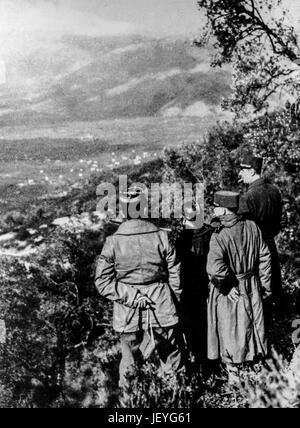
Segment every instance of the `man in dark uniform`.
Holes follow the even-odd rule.
[[[278,252],[276,247],[275,238],[280,231],[281,226],[282,208],[282,198],[279,189],[262,176],[263,159],[259,157],[248,156],[242,160],[240,175],[242,181],[249,186],[247,193],[244,194],[240,201],[239,214],[245,218],[254,221],[261,229],[263,237],[267,244],[271,254],[272,264],[272,281],[271,285],[274,301],[279,306],[282,302],[283,292],[281,276],[281,272]]]
[[[181,311],[182,325],[185,336],[187,348],[192,357],[192,362],[191,369],[204,375],[208,368],[207,365],[207,309],[208,287],[209,282],[206,270],[206,266],[210,240],[213,230],[209,225],[204,225],[201,229],[195,228],[194,217],[186,215],[184,225],[185,227],[175,243],[178,257],[181,262],[182,291],[181,306]]]

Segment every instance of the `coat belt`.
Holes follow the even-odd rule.
[[[253,277],[258,276],[258,272],[256,268],[253,268],[253,269],[245,273],[239,274],[235,274],[237,280],[239,281],[248,280],[252,278]]]
[[[258,270],[255,266],[253,269],[247,272],[239,274],[235,274],[235,273],[231,271],[227,278],[220,279],[213,277],[211,278],[211,282],[221,293],[222,294],[227,295],[229,290],[234,287],[238,287],[239,282],[251,279],[253,277],[258,277]],[[236,280],[238,282],[235,284]]]
[[[164,285],[168,283],[168,277],[166,276],[167,277],[158,278],[154,280],[145,281],[142,283],[131,282],[127,282],[121,279],[117,278],[117,281],[124,284],[135,287],[147,287],[155,284],[163,286]]]

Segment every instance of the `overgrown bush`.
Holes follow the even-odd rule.
[[[95,345],[69,356],[66,365],[66,371],[64,380],[63,391],[64,400],[63,407],[80,408],[94,408],[115,407],[118,403],[119,398],[118,379],[119,352],[117,347],[111,344],[108,346],[103,339],[101,341],[97,341]]]
[[[238,171],[237,170],[237,161],[234,155],[238,147],[240,147],[243,141],[243,135],[236,127],[228,123],[225,123],[214,128],[202,139],[192,144],[184,145],[178,148],[167,148],[164,152],[164,163],[165,167],[164,180],[171,182],[175,181],[192,183],[204,182],[206,190],[206,201],[210,202],[215,191],[221,189],[227,189],[237,186]]]
[[[5,320],[7,333],[6,342],[0,346],[0,362],[1,386],[6,393],[5,407],[29,407],[42,404],[45,397],[44,391],[50,392],[47,400],[51,400],[52,395],[50,391],[55,384],[58,373],[54,363],[54,357],[56,353],[55,326],[48,323],[48,315],[42,312],[43,297],[36,282],[36,278],[29,273],[24,265],[17,262],[13,263],[2,261],[0,272],[1,303],[0,301],[1,318]]]
[[[246,398],[247,399],[248,407],[253,408],[300,408],[300,378],[294,374],[288,364],[284,359],[274,352],[273,358],[268,361],[263,369],[257,373],[248,373],[248,375],[243,383],[242,391]]]
[[[2,407],[44,407],[55,406],[64,401],[67,371],[66,367],[72,357],[78,360],[82,352],[100,339],[103,349],[109,349],[115,341],[110,325],[110,306],[99,297],[94,286],[94,264],[96,256],[101,250],[104,240],[103,226],[95,223],[95,229],[91,230],[78,223],[75,227],[55,230],[40,249],[40,253],[29,261],[1,261],[0,280],[1,300],[0,304],[1,318],[5,320],[7,331],[6,343],[0,346],[0,387],[6,391],[6,400],[2,395]],[[82,379],[83,373],[78,369],[78,380]],[[90,366],[94,367],[91,359]]]
[[[195,375],[191,376],[184,370],[176,374],[170,373],[163,373],[158,367],[157,362],[148,362],[141,368],[136,368],[136,374],[129,379],[129,385],[124,391],[120,401],[121,407],[130,408],[167,408],[181,409],[201,407],[202,405],[201,399],[202,385],[199,377]]]

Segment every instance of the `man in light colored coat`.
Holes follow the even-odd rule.
[[[180,264],[177,260],[175,251],[169,240],[167,232],[161,230],[147,220],[129,218],[123,222],[115,234],[107,239],[96,266],[96,286],[99,294],[114,302],[113,324],[115,331],[121,334],[121,341],[122,359],[120,365],[120,387],[126,386],[127,382],[126,376],[133,373],[135,364],[140,358],[142,354],[147,358],[157,349],[164,371],[177,371],[183,366],[179,331],[178,326],[179,321],[177,308],[181,297]],[[128,207],[132,204],[137,204],[142,196],[140,191],[136,190],[122,196],[121,202]]]

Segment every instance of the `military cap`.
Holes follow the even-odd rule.
[[[230,209],[237,209],[239,206],[240,193],[229,191],[219,191],[215,193],[214,198],[214,206]]]
[[[252,155],[245,156],[240,165],[241,167],[242,168],[249,169],[253,168],[256,172],[260,173],[262,169],[263,165],[263,158],[260,157],[256,157]]]
[[[144,193],[144,189],[143,187],[138,185],[133,185],[135,186],[132,186],[127,190],[123,192],[121,192],[120,197],[120,202],[125,204],[136,203],[140,202],[143,194]]]

